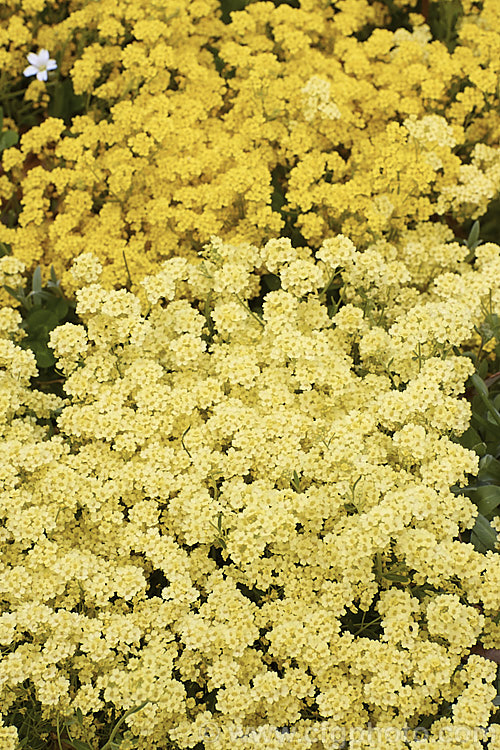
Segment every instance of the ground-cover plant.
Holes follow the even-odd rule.
[[[499,309],[500,247],[489,243],[476,246],[474,266],[464,260],[470,249],[450,238],[434,245],[441,265],[421,292],[422,267],[403,264],[390,242],[379,242],[359,252],[345,235],[326,240],[316,254],[278,238],[261,247],[213,239],[197,261],[174,257],[141,282],[140,291],[108,290],[100,284],[101,267],[94,255],[81,255],[72,270],[80,322],[60,325],[49,334],[58,370],[65,378],[63,397],[32,390],[30,380],[36,373],[35,357],[10,340],[20,326],[9,307],[3,309],[2,493],[1,676],[5,747],[16,747],[13,719],[29,699],[67,747],[101,746],[110,741],[110,726],[125,718],[115,734],[121,748],[251,748],[259,735],[270,745],[280,742],[280,728],[289,727],[289,747],[329,748],[358,731],[368,732],[356,747],[454,747],[464,732],[478,749],[487,731],[495,748],[496,663],[471,649],[498,647],[499,554],[460,540],[477,523],[477,503],[451,490],[478,472],[478,455],[455,441],[469,427],[470,405],[462,395],[475,364],[460,352],[481,328],[486,302]],[[416,729],[430,733],[426,741],[411,736]]]
[[[136,284],[160,260],[174,255],[193,256],[214,233],[231,241],[264,242],[282,232],[296,243],[317,248],[324,239],[342,230],[361,248],[383,236],[393,239],[427,219],[457,225],[482,215],[499,192],[498,113],[499,6],[496,0],[432,3],[302,0],[300,7],[257,1],[230,15],[214,0],[170,0],[157,4],[144,0],[74,2],[68,4],[46,3],[42,14],[37,5],[23,4],[20,15],[6,7],[1,21],[6,65],[1,84],[5,98],[23,93],[28,112],[19,116],[20,143],[4,151],[0,185],[6,225],[0,224],[0,237],[27,266],[66,272],[72,259],[85,250],[94,252],[103,263],[104,283],[111,286],[126,283],[128,271]],[[50,51],[58,66],[47,81],[20,82],[29,46]],[[24,117],[33,114],[36,102],[37,121],[26,130]],[[14,107],[6,124],[11,128],[17,115]],[[70,109],[58,109],[57,98]],[[69,292],[70,276],[62,276]]]
[[[257,747],[442,750],[500,747],[498,659],[500,644],[500,312],[499,139],[500,7],[496,0],[380,0],[273,0],[126,0],[8,1],[0,10],[0,432],[0,748],[39,750],[249,750]]]

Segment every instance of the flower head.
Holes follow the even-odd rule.
[[[57,64],[55,60],[49,58],[49,52],[45,49],[41,49],[38,54],[32,53],[27,54],[27,58],[30,64],[24,71],[24,76],[28,77],[36,74],[37,79],[41,81],[46,81],[48,76],[48,72],[57,68]]]

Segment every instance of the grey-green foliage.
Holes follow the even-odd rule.
[[[33,273],[30,290],[20,286],[14,289],[4,284],[5,290],[20,303],[23,318],[22,327],[27,333],[26,337],[21,340],[20,347],[33,350],[39,368],[51,368],[55,363],[55,359],[48,345],[50,333],[54,328],[64,322],[74,304],[65,298],[60,288],[60,282],[57,278],[54,268],[51,268],[51,275],[44,288],[42,284],[42,277],[41,268],[38,266]]]
[[[0,105],[0,153],[5,150],[17,144],[19,137],[16,131],[8,129],[2,132],[3,124],[3,118],[4,116],[3,109]]]

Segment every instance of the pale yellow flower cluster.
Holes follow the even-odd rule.
[[[271,731],[265,746],[279,747],[278,727],[291,726],[290,747],[332,748],[328,731],[370,726],[404,729],[437,712],[445,699],[454,705],[451,716],[434,724],[427,747],[448,750],[456,727],[486,726],[493,708],[495,665],[468,652],[483,637],[489,647],[498,647],[498,554],[481,554],[457,537],[474,523],[477,510],[470,500],[449,490],[477,470],[477,456],[452,440],[466,429],[471,410],[462,396],[471,361],[455,353],[479,319],[479,303],[463,305],[471,292],[498,300],[500,246],[484,245],[475,268],[461,264],[454,244],[443,237],[426,294],[417,292],[423,279],[408,246],[429,241],[433,231],[421,225],[396,245],[375,243],[362,252],[343,234],[326,239],[316,254],[281,238],[260,245],[229,243],[214,235],[198,261],[172,257],[136,293],[106,289],[99,280],[100,264],[90,253],[78,258],[71,272],[75,281],[92,272],[92,281],[77,290],[77,312],[83,324],[64,324],[53,331],[49,341],[66,379],[63,399],[29,389],[36,360],[11,339],[18,317],[0,327],[1,400],[0,511],[1,524],[0,705],[6,714],[29,680],[47,717],[81,711],[91,734],[97,712],[112,709],[116,715],[150,701],[126,721],[140,749],[164,750],[169,739],[185,750],[210,735],[213,750],[255,747],[254,730]],[[334,273],[340,282],[341,307],[335,316],[328,310],[324,290]],[[262,274],[277,274],[282,286],[265,294],[262,308],[256,307]],[[12,729],[0,725],[2,747],[15,748]],[[51,414],[58,428],[53,435],[46,424]],[[375,622],[380,638],[367,631]]]

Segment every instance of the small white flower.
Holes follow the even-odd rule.
[[[31,53],[26,56],[30,64],[24,71],[24,76],[28,77],[31,76],[36,75],[37,79],[41,81],[47,81],[48,72],[57,68],[57,64],[55,60],[49,58],[49,52],[45,49],[41,49],[38,54]]]

